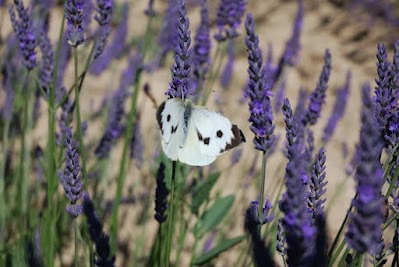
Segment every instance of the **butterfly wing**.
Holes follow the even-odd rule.
[[[187,139],[185,144],[179,153],[179,160],[183,162],[186,161],[190,161],[190,163],[186,162],[188,164],[198,166],[202,166],[207,165],[214,161],[218,155],[241,144],[243,142],[245,142],[245,138],[241,130],[228,119],[219,113],[201,106],[194,106],[190,118],[188,128]]]
[[[181,99],[176,98],[172,98],[162,103],[159,107],[156,114],[157,120],[161,134],[162,140],[162,147],[164,152],[169,159],[176,161],[178,158],[179,150],[182,145],[182,141],[184,137],[183,130],[183,125],[184,103]]]

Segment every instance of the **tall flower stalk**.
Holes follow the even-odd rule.
[[[261,216],[264,199],[264,190],[266,175],[266,163],[267,153],[275,141],[273,118],[271,103],[270,98],[271,94],[269,86],[264,78],[262,52],[259,46],[259,39],[255,32],[255,27],[253,18],[251,14],[248,13],[245,24],[247,33],[246,42],[249,66],[248,70],[249,78],[249,85],[248,94],[250,98],[249,107],[251,114],[249,120],[252,124],[250,128],[255,135],[254,140],[253,141],[256,149],[263,152],[262,167],[262,174],[259,185],[260,189],[259,196],[260,201],[258,215]]]

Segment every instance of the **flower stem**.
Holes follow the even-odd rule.
[[[176,170],[177,166],[177,162],[173,160],[172,173],[171,186],[170,205],[168,220],[168,228],[166,244],[166,267],[170,267],[170,258],[172,239],[173,225],[174,221],[175,191]]]
[[[75,249],[74,262],[74,266],[77,267],[78,267],[78,228],[77,219],[74,219],[74,237],[75,241],[74,243]]]
[[[266,176],[266,169],[267,155],[267,151],[264,151],[263,153],[262,164],[262,174],[260,178],[260,184],[259,199],[260,199],[258,207],[258,218],[261,223],[260,224],[258,227],[258,232],[260,235],[263,217],[263,213],[264,197],[264,192]]]
[[[119,172],[117,182],[116,195],[114,204],[112,208],[111,234],[110,235],[111,251],[114,252],[116,251],[117,238],[118,226],[118,211],[120,202],[122,195],[122,191],[124,184],[124,180],[126,172],[126,168],[128,157],[128,151],[131,138],[134,131],[134,126],[136,119],[137,112],[136,109],[139,90],[140,78],[140,72],[136,72],[136,78],[132,96],[131,97],[131,105],[126,124],[127,126],[124,138],[124,144],[119,168]]]

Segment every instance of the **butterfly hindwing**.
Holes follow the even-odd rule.
[[[200,150],[202,154],[215,157],[239,145],[243,142],[245,142],[245,138],[240,129],[235,125],[230,122],[231,121],[219,113],[201,106],[195,106],[192,113],[191,120],[195,127],[191,127],[196,129],[197,140],[200,146]]]
[[[165,153],[168,157],[173,160],[177,160],[179,151],[182,144],[183,137],[183,126],[184,102],[180,99],[174,98],[166,101],[162,103],[159,107],[157,111],[157,119],[162,138],[162,146]]]

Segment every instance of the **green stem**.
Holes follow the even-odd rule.
[[[345,263],[347,255],[349,254],[349,249],[346,249],[343,255],[340,260],[339,265],[338,263],[338,267],[343,267]],[[331,265],[333,264],[329,264],[329,267],[333,266]]]
[[[124,144],[119,168],[119,172],[117,180],[116,196],[112,210],[111,233],[110,237],[111,247],[112,252],[116,252],[116,247],[118,227],[118,213],[119,205],[122,195],[122,191],[124,184],[124,180],[126,172],[126,168],[128,157],[128,150],[130,147],[130,141],[134,130],[133,128],[135,123],[136,117],[136,108],[139,90],[140,78],[140,73],[137,71],[133,94],[132,94],[131,98],[131,104],[130,111],[127,118],[127,127],[124,138]]]
[[[330,260],[328,265],[329,267],[333,266],[338,257],[345,245],[345,243],[346,242],[342,241],[336,252],[332,257],[328,256],[328,257]],[[349,251],[350,250],[346,250],[344,255],[346,256],[344,257],[342,258],[345,258]]]
[[[88,184],[87,172],[86,165],[86,151],[84,148],[83,138],[82,127],[81,119],[80,104],[80,96],[79,87],[75,86],[75,105],[76,109],[77,129],[77,134],[79,142],[80,148],[80,152],[82,160],[82,169],[83,183],[85,188],[87,188]],[[74,62],[75,72],[74,70],[75,78],[75,85],[79,85],[78,84],[78,54],[77,47],[73,47],[74,55]]]
[[[10,125],[10,120],[6,121],[3,130],[3,137],[2,144],[3,144],[2,148],[3,154],[2,159],[0,163],[0,250],[4,249],[3,248],[4,242],[4,234],[5,224],[7,217],[6,207],[5,202],[5,168],[7,160],[8,150],[8,141]]]
[[[170,203],[169,207],[170,207],[169,211],[168,222],[168,228],[166,244],[166,267],[170,267],[170,257],[172,240],[172,236],[174,220],[175,192],[175,186],[177,162],[173,161],[172,171],[171,188]]]
[[[74,237],[75,241],[74,243],[75,249],[74,262],[74,266],[77,267],[78,267],[78,228],[77,219],[74,219]]]
[[[258,207],[258,218],[260,222],[262,222],[263,214],[264,197],[266,174],[266,169],[267,155],[267,151],[264,151],[263,153],[262,164],[262,174],[260,178],[260,186],[259,197],[260,201]],[[260,224],[258,228],[258,232],[260,235],[262,224]]]

